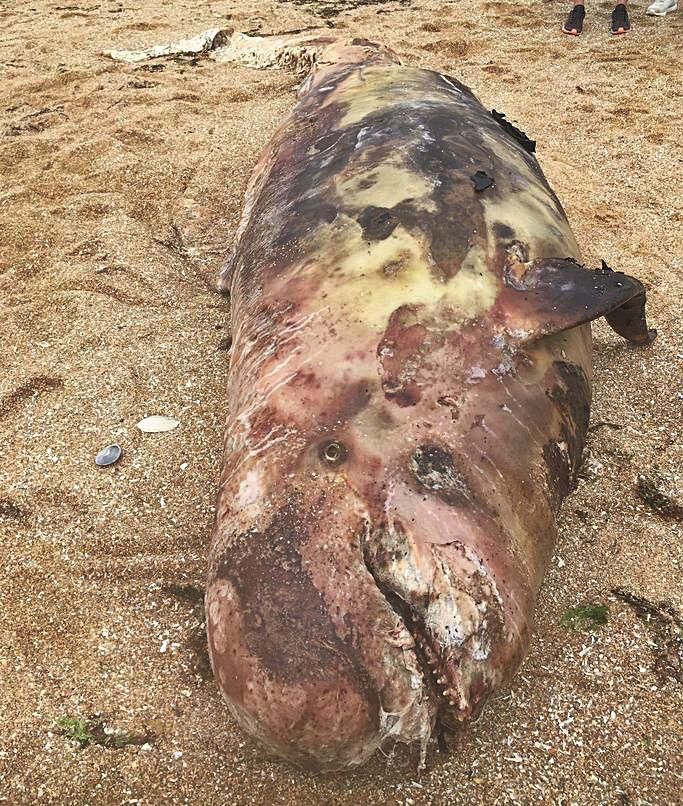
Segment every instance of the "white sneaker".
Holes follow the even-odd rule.
[[[647,9],[647,14],[651,16],[665,16],[668,12],[672,12],[678,10],[678,4],[677,0],[655,0]]]

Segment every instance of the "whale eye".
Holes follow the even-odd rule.
[[[319,456],[324,463],[334,466],[340,465],[347,457],[347,451],[344,445],[340,441],[332,440],[321,444],[319,451]]]

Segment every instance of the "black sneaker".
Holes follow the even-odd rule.
[[[611,33],[614,35],[619,35],[628,33],[631,29],[629,17],[627,9],[624,4],[618,4],[612,12],[611,23]]]
[[[585,8],[583,4],[578,4],[573,7],[566,20],[562,29],[564,33],[568,35],[577,36],[581,34],[583,29],[583,24],[585,16]]]

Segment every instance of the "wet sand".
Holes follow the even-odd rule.
[[[25,2],[0,5],[0,755],[0,801],[10,803],[265,803],[670,804],[680,802],[682,685],[675,625],[612,594],[615,588],[683,608],[680,504],[683,458],[681,412],[683,262],[680,123],[683,11],[662,20],[644,17],[645,2],[631,6],[635,32],[623,39],[608,36],[609,3],[589,4],[586,34],[576,41],[558,33],[566,6],[556,2],[416,2],[357,5],[322,2],[302,4],[263,2],[130,3],[126,0]],[[361,36],[387,43],[412,64],[442,69],[472,87],[486,105],[501,110],[538,141],[537,157],[566,209],[588,266],[601,260],[642,280],[648,288],[650,318],[660,337],[647,351],[627,346],[602,323],[595,326],[595,397],[584,478],[564,506],[556,555],[539,599],[537,631],[523,669],[473,726],[449,740],[449,755],[430,749],[428,771],[416,774],[414,757],[403,751],[346,776],[318,778],[269,760],[232,724],[207,668],[201,600],[226,401],[228,302],[212,289],[234,235],[246,183],[260,151],[293,102],[297,76],[196,60],[127,67],[102,57],[103,49],[144,47],[222,25],[265,33],[326,23],[344,36]],[[130,735],[137,743],[113,748],[105,733],[84,749],[60,733],[56,720],[74,716]],[[591,603],[608,605],[608,622],[592,630],[571,630],[560,622],[568,609]],[[167,434],[141,434],[134,424],[151,413],[175,417],[182,425]],[[657,511],[657,496],[637,494],[638,474],[653,475],[675,507]],[[111,441],[121,443],[125,455],[114,468],[97,469],[93,455]]]

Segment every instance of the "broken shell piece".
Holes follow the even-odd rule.
[[[137,424],[138,429],[145,433],[158,433],[171,431],[177,427],[180,423],[175,419],[168,417],[156,415],[152,415],[145,418],[139,422]]]
[[[106,467],[114,464],[119,460],[122,455],[122,448],[117,444],[112,444],[107,446],[98,452],[95,458],[95,463],[101,467]]]

